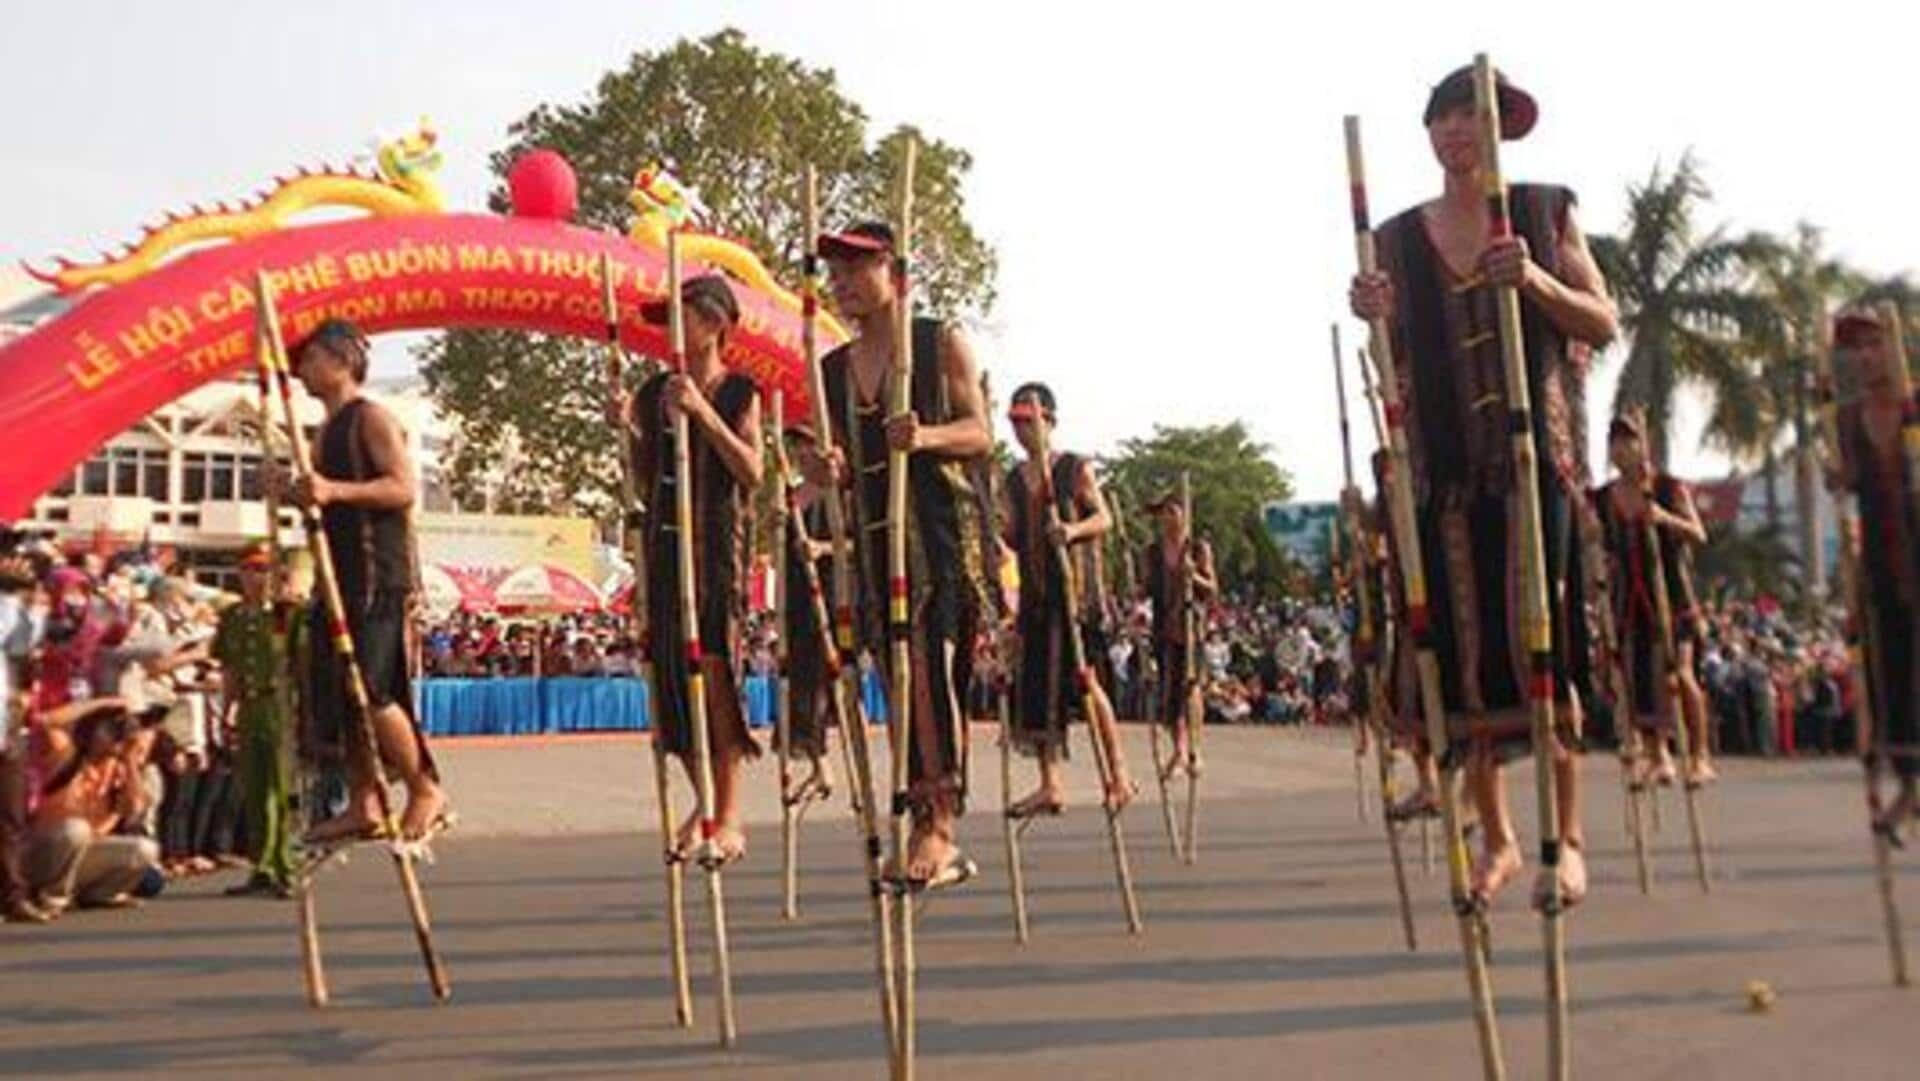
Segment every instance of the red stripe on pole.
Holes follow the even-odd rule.
[[[1355,232],[1362,233],[1370,231],[1370,217],[1367,194],[1364,184],[1350,184],[1350,200],[1352,216]]]
[[[1552,671],[1533,672],[1529,680],[1529,694],[1531,699],[1536,702],[1549,701],[1554,697],[1555,689],[1555,680]]]
[[[689,665],[698,666],[703,658],[701,643],[697,637],[686,641],[685,646],[685,654]]]
[[[1094,680],[1092,667],[1088,666],[1082,666],[1074,671],[1076,689],[1084,694],[1090,691]]]
[[[1402,428],[1405,416],[1405,409],[1403,404],[1397,401],[1390,401],[1383,404],[1383,416],[1387,425],[1392,428]]]
[[[344,621],[336,618],[330,620],[329,629],[331,636],[336,639],[346,638],[350,636],[348,628]]]
[[[716,820],[709,818],[701,818],[699,828],[702,839],[710,841],[717,835],[718,825]]]
[[[1429,612],[1426,604],[1409,604],[1409,623],[1412,633],[1417,637],[1424,636],[1427,632],[1429,624]]]
[[[890,578],[889,595],[892,601],[905,601],[909,595],[907,578],[903,576],[895,576]]]

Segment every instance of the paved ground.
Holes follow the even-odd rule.
[[[426,878],[456,992],[448,1006],[427,1000],[388,863],[369,855],[328,876],[320,899],[336,1007],[313,1013],[302,1002],[290,907],[214,897],[220,882],[197,883],[134,914],[77,915],[49,929],[0,927],[0,1076],[455,1077],[683,1076],[802,1079],[884,1076],[866,923],[845,811],[819,812],[806,828],[803,921],[779,920],[776,830],[760,827],[750,863],[728,874],[742,1040],[729,1054],[713,1047],[702,890],[690,889],[699,1027],[686,1033],[669,1024],[656,840],[631,828],[652,821],[647,753],[636,739],[442,746],[466,821]],[[1379,828],[1356,822],[1350,765],[1335,738],[1268,731],[1212,730],[1200,866],[1172,863],[1150,799],[1128,817],[1148,932],[1132,940],[1121,926],[1097,816],[1085,811],[1035,829],[1026,858],[1035,938],[1026,948],[1011,943],[997,822],[982,812],[968,826],[984,878],[933,905],[922,922],[922,1078],[1475,1078],[1477,1060],[1441,878],[1416,878],[1421,952],[1400,943]],[[1639,897],[1623,845],[1612,761],[1590,760],[1595,896],[1570,926],[1576,1076],[1591,1078],[1913,1078],[1920,1055],[1920,992],[1891,990],[1862,836],[1857,768],[1844,763],[1735,765],[1710,805],[1719,876],[1709,899],[1690,886],[1679,805],[1668,801],[1656,897]],[[1496,914],[1497,987],[1512,1077],[1539,1077],[1543,1053],[1538,926],[1516,892]],[[999,803],[997,763],[984,740],[973,772],[982,802]],[[1766,978],[1781,996],[1772,1014],[1746,1013],[1744,985]],[[1920,938],[1920,872],[1904,874],[1909,938]]]

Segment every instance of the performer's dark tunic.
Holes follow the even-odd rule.
[[[1190,695],[1199,678],[1198,642],[1193,640],[1191,600],[1195,600],[1190,585],[1194,568],[1188,552],[1196,542],[1189,536],[1177,558],[1174,570],[1168,571],[1166,541],[1160,537],[1149,544],[1141,556],[1146,572],[1146,588],[1152,603],[1153,637],[1158,673],[1159,700],[1156,721],[1171,726],[1183,718]]]
[[[965,727],[954,676],[956,651],[970,648],[984,594],[977,501],[962,461],[922,452],[909,457],[908,540],[913,703],[909,798],[923,808],[937,796],[958,801],[964,797]],[[886,674],[893,660],[887,637],[889,562],[888,529],[888,450],[885,427],[892,397],[890,372],[873,400],[861,398],[850,368],[851,346],[842,346],[823,358],[823,373],[836,444],[845,449],[852,476],[857,566],[856,611],[860,640]],[[954,416],[940,362],[941,323],[927,318],[913,321],[910,401],[922,425],[948,424]]]
[[[1857,494],[1860,522],[1860,544],[1868,684],[1875,727],[1875,750],[1889,757],[1903,779],[1920,774],[1920,565],[1920,507],[1916,507],[1907,461],[1897,441],[1887,455],[1874,454],[1859,403],[1848,403],[1839,414],[1843,463],[1848,487]]]
[[[650,512],[643,538],[646,553],[648,626],[654,659],[654,689],[659,698],[657,738],[668,753],[685,756],[694,750],[681,587],[673,422],[669,419],[664,391],[671,373],[661,372],[642,385],[635,399],[634,474]],[[698,637],[703,655],[720,660],[719,673],[708,667],[707,702],[738,701],[739,640],[745,605],[748,496],[697,423],[689,426]],[[728,373],[708,396],[724,424],[735,427],[756,393],[750,377]],[[746,731],[742,709],[710,711],[710,717],[733,717],[742,746],[755,746]]]
[[[1068,638],[1067,583],[1047,536],[1045,509],[1040,491],[1028,483],[1025,467],[1015,464],[1006,475],[1011,534],[1021,567],[1018,624],[1021,647],[1012,733],[1015,748],[1027,753],[1053,752],[1064,759],[1068,754],[1068,720],[1082,714]],[[1093,508],[1076,497],[1086,460],[1074,454],[1057,454],[1050,469],[1054,509],[1065,524],[1091,515]],[[1086,664],[1093,665],[1104,659],[1083,653]],[[1072,617],[1084,619],[1085,606]],[[1074,549],[1093,546],[1084,541]],[[1085,581],[1076,577],[1076,588]],[[1077,576],[1080,560],[1074,560]]]
[[[1381,267],[1393,283],[1398,309],[1393,323],[1394,349],[1405,404],[1417,523],[1428,583],[1431,633],[1452,733],[1517,751],[1531,740],[1526,694],[1528,663],[1520,622],[1517,504],[1495,292],[1480,276],[1464,277],[1445,264],[1416,207],[1387,222],[1378,232]],[[1522,310],[1550,606],[1553,614],[1553,661],[1559,694],[1587,681],[1581,577],[1570,512],[1587,485],[1584,422],[1584,352],[1523,297]],[[1515,185],[1510,192],[1514,229],[1528,242],[1532,259],[1550,274],[1560,275],[1559,254],[1574,195],[1562,187]]]
[[[827,668],[823,634],[832,634],[831,627],[822,627],[808,582],[802,549],[809,539],[825,539],[824,504],[816,503],[806,508],[799,519],[788,517],[785,550],[785,656],[794,754],[817,756],[826,752],[826,731],[830,721]],[[815,570],[829,613],[832,605],[832,588],[827,568],[816,563]],[[851,657],[842,660],[851,665]]]
[[[353,647],[372,709],[397,704],[412,720],[425,767],[432,776],[434,768],[414,713],[408,658],[410,609],[416,581],[416,549],[410,513],[407,509],[375,510],[335,503],[322,508],[322,521]],[[310,709],[315,740],[324,755],[336,748],[361,748],[363,732],[352,706],[346,665],[335,649],[325,597],[317,589],[309,610],[313,697]],[[377,478],[365,430],[366,410],[378,407],[358,397],[325,421],[317,436],[315,470],[322,477],[334,481],[365,482]]]
[[[1666,730],[1673,725],[1675,704],[1665,689],[1666,670],[1661,657],[1656,596],[1650,588],[1654,569],[1647,537],[1646,509],[1631,517],[1621,512],[1614,495],[1617,480],[1598,488],[1592,496],[1611,570],[1608,576],[1616,649],[1628,675],[1632,695],[1631,718],[1639,728]],[[1692,547],[1671,530],[1656,529],[1676,652],[1683,643],[1697,643],[1700,629],[1692,572]],[[1655,475],[1652,497],[1664,510],[1677,514],[1683,511],[1683,482],[1665,473]]]

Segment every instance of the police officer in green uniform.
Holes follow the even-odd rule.
[[[247,882],[227,891],[231,895],[266,894],[287,897],[295,874],[291,848],[291,773],[287,747],[291,714],[288,639],[289,609],[275,602],[270,585],[275,564],[269,546],[258,542],[244,552],[240,564],[243,599],[221,613],[212,652],[222,666],[227,707],[237,729],[239,779],[253,871]]]

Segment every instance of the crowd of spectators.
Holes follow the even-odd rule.
[[[128,908],[161,891],[169,878],[248,864],[233,761],[235,734],[210,646],[219,594],[172,575],[164,557],[141,552],[62,554],[43,539],[7,532],[0,536],[0,689],[7,707],[0,719],[0,910],[9,921],[46,922],[73,908]]]

